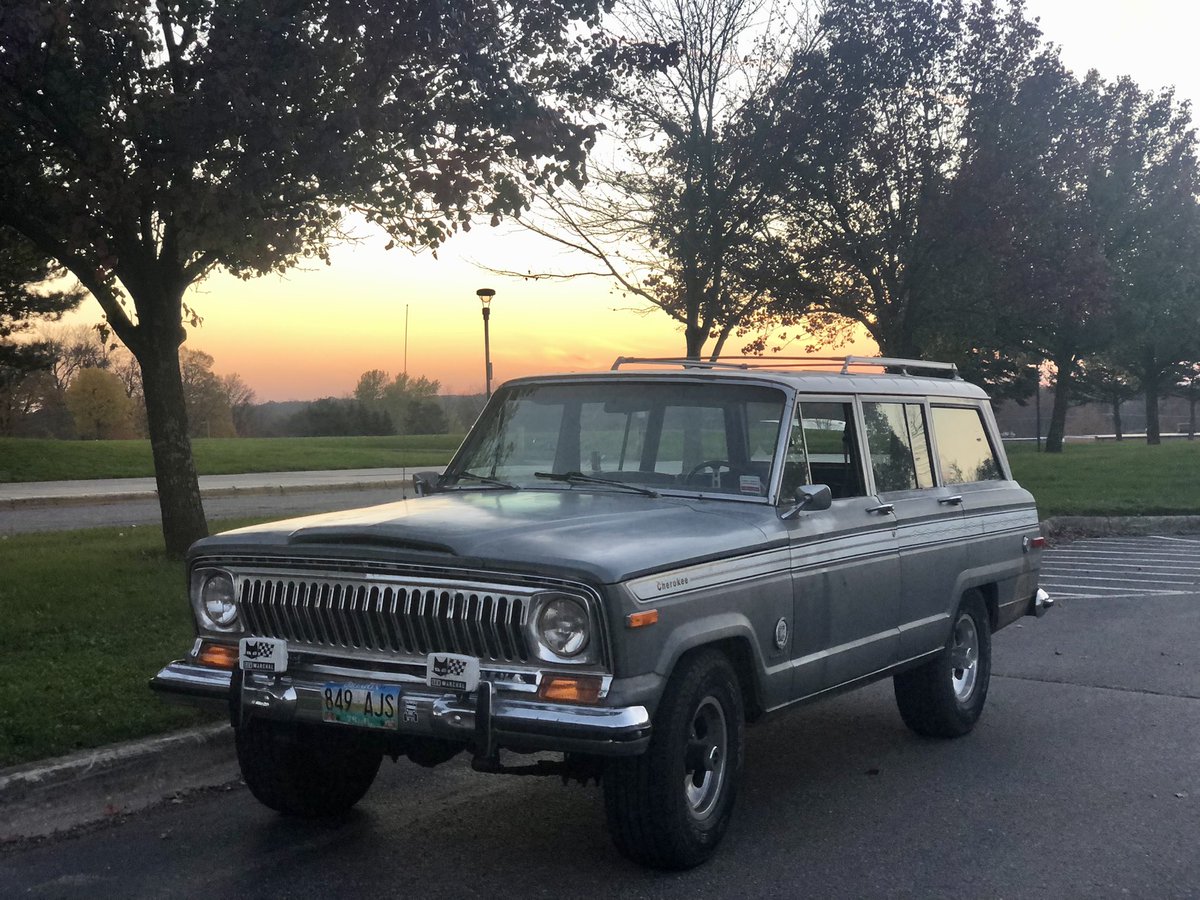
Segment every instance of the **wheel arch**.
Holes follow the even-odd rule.
[[[707,650],[714,650],[726,657],[734,671],[741,691],[746,720],[753,721],[761,716],[765,710],[762,656],[749,623],[738,616],[719,623],[694,623],[694,627],[676,633],[663,649],[659,670],[668,680],[685,658]]]

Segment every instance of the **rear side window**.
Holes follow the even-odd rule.
[[[935,407],[931,410],[938,447],[938,457],[944,484],[958,484],[1003,479],[1003,474],[994,450],[988,439],[980,410],[972,407]]]
[[[879,493],[933,487],[933,480],[930,450],[923,405],[915,403],[864,402],[863,409],[867,440],[876,487]]]

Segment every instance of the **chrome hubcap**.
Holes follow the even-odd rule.
[[[721,791],[725,775],[727,751],[727,723],[722,707],[713,696],[708,696],[699,703],[692,718],[684,760],[684,791],[692,817],[699,819],[707,817],[712,811]]]
[[[979,653],[979,637],[974,620],[971,616],[964,613],[960,615],[956,623],[950,651],[950,660],[952,668],[952,685],[956,699],[961,703],[969,701],[974,692],[978,673]]]

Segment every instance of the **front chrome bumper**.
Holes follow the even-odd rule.
[[[409,683],[399,683],[403,719],[394,733],[400,736],[429,737],[517,750],[577,752],[609,756],[639,755],[647,748],[651,731],[650,716],[645,706],[595,707],[496,696],[490,683],[471,695],[459,695]],[[290,672],[279,676],[244,673],[239,704],[233,707],[242,715],[280,721],[323,723],[323,682],[305,679],[304,675]],[[196,665],[182,660],[170,663],[151,680],[151,688],[190,702],[229,706],[235,678],[231,671]]]

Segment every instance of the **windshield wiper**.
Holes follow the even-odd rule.
[[[659,493],[651,489],[620,481],[587,475],[578,471],[571,471],[563,473],[535,472],[535,477],[545,479],[564,482],[572,484],[592,484],[610,486],[624,489],[655,498],[660,497]]]
[[[515,484],[488,476],[481,475],[471,472],[464,471],[455,476],[456,479],[469,479],[483,484],[511,490],[520,490],[519,486]]]

